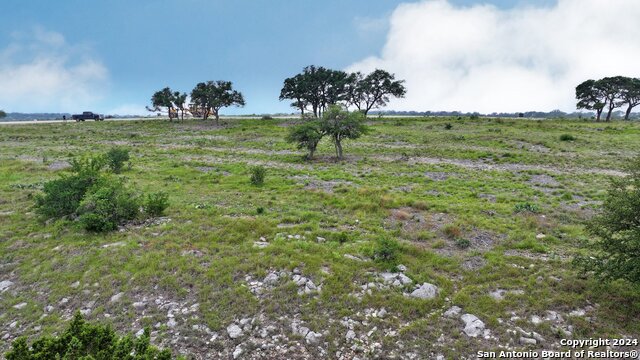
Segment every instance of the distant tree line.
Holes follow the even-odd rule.
[[[205,120],[213,114],[217,125],[219,122],[219,112],[221,108],[232,106],[245,106],[245,101],[243,96],[240,92],[233,89],[232,82],[228,81],[219,80],[198,83],[190,93],[190,97],[191,103],[187,104],[187,94],[174,91],[167,87],[154,93],[151,99],[152,107],[147,106],[147,110],[152,112],[167,111],[170,120],[178,117],[178,111],[182,120],[186,111],[194,116],[201,117]]]
[[[403,80],[395,80],[395,76],[383,70],[378,69],[367,75],[358,72],[350,73],[338,70],[328,69],[321,66],[310,65],[304,68],[302,72],[292,77],[285,79],[280,95],[279,100],[293,100],[291,106],[299,110],[304,118],[306,111],[319,119],[330,106],[339,104],[354,107],[365,115],[372,109],[385,106],[391,97],[403,98],[406,92]]]
[[[613,77],[606,77],[599,80],[587,80],[578,85],[576,88],[577,109],[595,110],[596,114],[596,121],[600,121],[602,113],[607,110],[606,121],[610,121],[614,109],[624,106],[626,109],[624,119],[629,120],[632,109],[640,103],[640,79],[619,76]]]

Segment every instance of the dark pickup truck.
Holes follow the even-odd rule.
[[[76,114],[72,115],[72,119],[78,121],[76,122],[81,121],[90,120],[101,121],[105,119],[100,115],[89,111],[86,111],[81,114]]]

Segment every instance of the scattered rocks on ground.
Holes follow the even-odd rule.
[[[478,318],[474,315],[470,314],[465,314],[461,316],[461,320],[466,324],[463,330],[466,335],[470,337],[476,337],[482,334],[485,328],[485,324]]]
[[[411,297],[413,297],[421,299],[431,299],[435,298],[438,294],[439,290],[435,285],[428,283],[424,283],[421,285],[410,294]]]
[[[113,303],[120,301],[123,296],[124,296],[124,292],[121,292],[114,295],[110,298],[110,302]]]
[[[12,281],[6,280],[4,280],[0,282],[0,292],[4,292],[5,291],[14,284]]]
[[[443,315],[444,317],[451,318],[455,318],[459,316],[462,310],[460,307],[456,306],[453,306],[447,310]]]
[[[28,305],[26,302],[22,302],[22,303],[17,304],[12,307],[14,308],[20,310],[24,308]]]
[[[235,339],[241,337],[243,334],[243,330],[237,324],[233,323],[226,328],[228,334],[231,339]]]

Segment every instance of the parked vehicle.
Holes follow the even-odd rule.
[[[77,121],[77,122],[81,121],[90,120],[100,121],[104,120],[104,117],[98,114],[94,114],[94,113],[90,111],[86,111],[81,114],[76,114],[72,115],[72,119]]]

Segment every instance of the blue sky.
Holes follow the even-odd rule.
[[[255,113],[290,112],[288,104],[277,101],[283,79],[298,73],[305,65],[314,64],[343,70],[370,57],[383,58],[383,50],[387,44],[392,15],[400,4],[418,4],[422,1],[370,0],[339,1],[273,0],[268,1],[156,0],[55,0],[4,0],[0,17],[0,78],[0,83],[6,90],[0,92],[0,107],[8,111],[28,111],[75,112],[89,109],[104,112],[119,110],[139,109],[148,104],[151,93],[165,86],[188,93],[197,82],[208,80],[230,80],[245,96],[248,105],[242,109],[228,109],[225,113]],[[525,7],[552,7],[557,1],[512,1],[440,0],[458,11],[481,4],[493,4],[496,12]],[[433,110],[438,110],[437,104],[425,104]],[[37,89],[39,83],[52,89]]]

